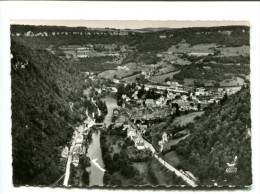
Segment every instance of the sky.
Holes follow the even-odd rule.
[[[166,27],[170,28],[174,28],[197,27],[207,27],[216,26],[239,25],[249,25],[249,22],[245,21],[173,21],[175,20],[169,21],[160,21],[152,20],[154,21],[144,20],[14,20],[10,22],[13,24],[36,25],[47,25],[68,26],[73,27],[78,26],[82,26],[92,28],[103,28],[107,27],[112,28],[116,28],[123,29],[127,28],[131,29],[150,28]]]

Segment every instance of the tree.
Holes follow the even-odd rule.
[[[132,165],[128,164],[124,166],[122,166],[121,170],[121,174],[125,177],[127,178],[131,178],[135,176],[136,172],[136,170]]]
[[[89,185],[89,181],[90,181],[89,177],[89,173],[84,169],[83,171],[82,180],[85,185]]]
[[[164,81],[166,82],[170,81],[170,77],[167,77],[167,79],[166,77]]]
[[[197,106],[198,110],[201,110],[201,104],[199,102]]]

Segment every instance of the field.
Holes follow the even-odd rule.
[[[180,43],[177,45],[175,45],[169,48],[168,51],[168,52],[177,53],[212,53],[215,51],[212,49],[217,47],[217,45],[215,44],[200,44],[192,46],[190,44],[184,43]]]
[[[160,70],[159,68],[159,72],[155,75],[161,75],[169,73],[174,71],[177,69],[173,66],[169,65],[164,65]]]
[[[178,117],[175,118],[173,122],[173,125],[178,126],[176,125],[184,126],[188,124],[189,123],[190,123],[194,122],[194,118],[197,116],[201,116],[204,112],[202,111],[200,112],[195,112],[185,115]]]
[[[162,186],[164,185],[169,186],[174,185],[173,177],[173,173],[166,168],[160,163],[155,159],[153,157],[151,167],[152,171],[153,170],[156,177],[158,181],[158,185],[162,185]]]
[[[177,145],[180,141],[186,138],[190,135],[189,131],[185,130],[182,131],[178,133],[183,133],[181,132],[186,133],[188,134],[178,139],[171,139],[167,142],[164,144],[164,150],[172,149],[171,148],[171,146]]]
[[[244,79],[240,78],[241,77],[236,77],[236,79],[232,79],[224,80],[220,82],[219,81],[220,87],[227,87],[238,86],[242,86],[244,83]]]
[[[194,85],[194,81],[196,81],[196,79],[189,78],[185,78],[184,80],[184,84],[185,86],[189,86]]]
[[[164,83],[166,78],[169,77],[171,80],[173,76],[181,72],[179,71],[181,70],[169,73],[162,75],[153,76],[151,77],[151,81],[157,83]]]
[[[178,157],[175,151],[170,151],[172,152],[169,152],[163,156],[164,160],[171,165],[175,167],[179,165],[180,162]]]
[[[250,46],[247,46],[243,45],[245,46],[235,47],[223,47],[215,49],[220,51],[220,54],[217,56],[223,56],[227,57],[232,56],[241,56],[239,55],[245,56],[249,55],[250,51]]]
[[[139,71],[139,69],[138,69],[136,64],[134,63],[130,63],[123,66],[127,69],[122,69],[108,70],[103,72],[99,74],[100,77],[107,78],[112,78],[116,75],[118,78],[122,78],[127,76],[131,76],[135,71]]]
[[[184,65],[189,65],[192,63],[189,60],[181,58],[179,57],[183,54],[171,53],[173,54],[169,53],[165,54],[166,53],[163,53],[161,54],[165,61],[167,61],[173,64]]]
[[[128,77],[123,78],[122,81],[124,81],[128,83],[131,83],[136,81],[136,78],[140,76],[142,74],[138,73],[140,74],[136,74]]]

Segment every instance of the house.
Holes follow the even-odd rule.
[[[182,100],[187,101],[188,100],[188,96],[186,95],[182,95],[181,98]]]
[[[141,74],[143,75],[147,75],[147,72],[146,71],[142,71]]]
[[[166,132],[165,131],[162,135],[162,139],[163,143],[164,143],[168,141],[168,137]]]
[[[136,101],[138,98],[138,91],[135,91],[133,95],[132,96]]]
[[[76,138],[75,144],[82,144],[83,142],[83,135],[79,134],[78,134]]]
[[[79,155],[80,154],[76,153],[74,154],[73,154],[72,158],[72,162],[75,167],[77,167],[79,163]]]
[[[164,96],[162,96],[157,100],[155,102],[156,105],[161,107],[166,104],[166,100]]]
[[[67,146],[65,146],[65,147],[62,151],[61,156],[65,158],[68,157],[69,150]]]
[[[137,137],[134,138],[135,147],[139,150],[145,149],[145,146],[144,141]]]
[[[126,118],[123,116],[119,116],[118,120],[117,118],[115,122],[116,127],[120,127],[126,122]]]
[[[166,35],[160,35],[159,38],[161,39],[165,39],[166,37]]]
[[[158,143],[160,147],[160,151],[164,150],[163,149],[163,144],[164,144],[162,140],[158,141]]]
[[[143,135],[146,131],[148,127],[147,125],[140,125],[140,130]]]
[[[78,133],[76,129],[73,133],[72,138],[73,139],[75,139],[76,138]]]
[[[127,102],[129,102],[131,99],[128,97],[126,97],[125,100]]]
[[[204,88],[196,88],[196,90],[195,95],[198,96],[208,96],[209,94],[209,92]]]
[[[180,111],[190,110],[190,103],[187,101],[183,101],[179,103],[178,104],[180,108]]]
[[[89,51],[77,51],[77,57],[82,58],[86,58],[91,57],[89,55]]]
[[[132,140],[134,140],[134,138],[137,134],[136,129],[135,129],[130,126],[127,128],[127,137],[131,139]]]
[[[123,122],[116,120],[115,123],[116,128],[117,127],[121,127],[123,124]]]
[[[216,103],[216,100],[215,99],[211,99],[207,102],[212,103]]]
[[[149,87],[145,86],[144,90],[147,91],[149,91]]]
[[[168,92],[167,97],[169,99],[174,99],[176,95],[171,92]]]
[[[124,66],[118,66],[117,69],[120,70],[120,69],[128,71],[130,69],[128,67]]]
[[[172,87],[176,87],[176,89],[179,89],[177,88],[183,86],[181,85],[177,82],[173,82],[175,81],[172,82],[171,81],[169,85]]]
[[[145,103],[147,107],[152,107],[154,104],[154,100],[152,99],[146,99]]]
[[[73,154],[77,153],[81,155],[83,154],[83,149],[81,144],[76,144],[74,147],[74,149],[72,151]]]
[[[122,99],[126,99],[127,97],[126,93],[125,95],[124,93],[122,96]]]
[[[169,108],[169,110],[171,115],[176,114],[176,109],[177,111],[176,107],[173,107]]]
[[[89,80],[90,79],[92,80],[96,78],[96,76],[89,76]]]
[[[192,52],[187,54],[190,56],[205,56],[212,55],[215,53],[208,53],[204,52],[206,53],[200,52]]]
[[[117,79],[113,79],[112,81],[117,84],[121,82]]]
[[[201,100],[203,101],[200,101],[201,108],[202,110],[207,107],[210,103],[206,100]]]
[[[136,88],[138,90],[140,90],[142,87],[139,85],[137,85]]]
[[[143,101],[144,100],[139,99],[135,102],[137,103],[135,104],[142,105]]]

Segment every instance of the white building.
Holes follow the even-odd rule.
[[[163,143],[168,142],[168,137],[166,132],[165,131],[162,135],[162,139]]]
[[[131,139],[132,140],[134,140],[134,138],[137,134],[136,129],[135,129],[130,126],[129,126],[127,130],[127,137]]]
[[[143,140],[142,140],[136,136],[135,137],[134,139],[135,147],[139,150],[145,149],[145,145]]]
[[[121,82],[117,79],[116,79],[111,80],[115,83],[119,83]]]

